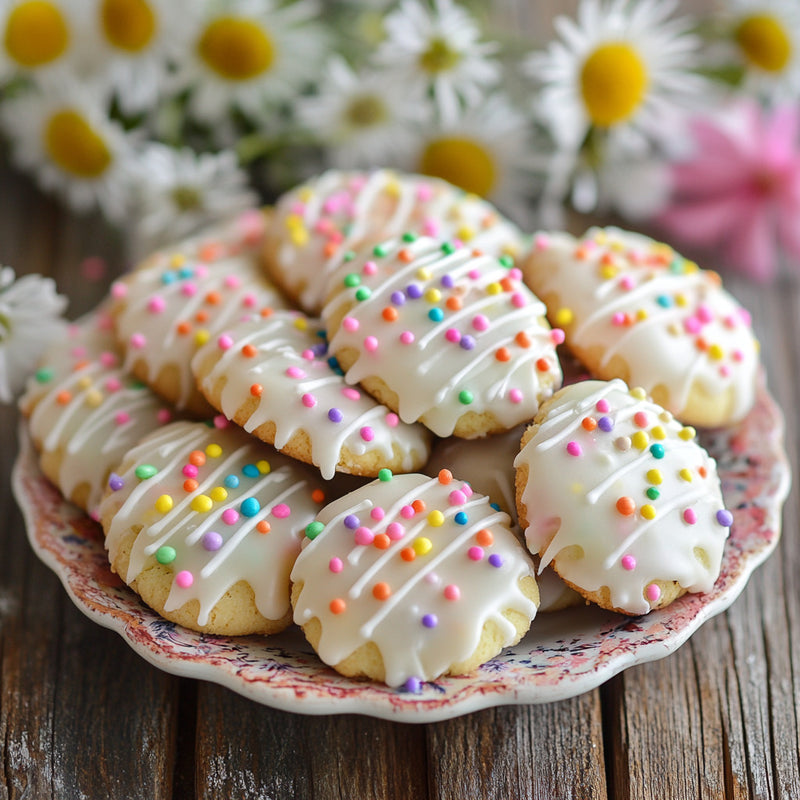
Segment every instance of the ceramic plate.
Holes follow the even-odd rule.
[[[99,527],[62,497],[41,474],[24,426],[21,430],[20,449],[13,476],[14,492],[25,516],[29,540],[37,555],[57,574],[74,603],[93,620],[118,632],[139,655],[169,673],[217,682],[257,702],[280,709],[311,714],[356,713],[409,722],[427,722],[455,717],[478,709],[505,704],[543,703],[570,697],[591,690],[629,666],[664,657],[681,645],[704,621],[728,608],[744,587],[752,571],[774,550],[780,536],[781,508],[789,488],[790,472],[783,446],[783,416],[763,385],[753,411],[739,426],[705,435],[702,442],[717,459],[726,505],[734,512],[734,522],[726,548],[719,578],[710,594],[684,596],[668,607],[634,619],[587,606],[538,616],[526,638],[467,677],[444,678],[425,685],[418,695],[372,683],[350,680],[322,665],[297,629],[272,637],[231,638],[198,634],[162,619],[151,610],[109,570]]]

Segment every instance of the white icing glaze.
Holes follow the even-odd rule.
[[[243,579],[253,588],[257,610],[269,620],[281,619],[289,607],[289,573],[300,546],[303,531],[319,507],[310,494],[321,485],[310,470],[231,425],[220,431],[201,423],[176,422],[155,432],[130,451],[125,471],[109,480],[110,488],[123,484],[105,497],[99,511],[105,519],[110,511],[117,508],[105,533],[110,562],[115,563],[121,542],[135,525],[142,526],[132,546],[127,574],[122,578],[130,584],[163,548],[173,548],[176,556],[169,564],[176,574],[164,610],[176,610],[194,598],[199,601],[198,625],[204,626],[212,609],[228,589]],[[158,470],[150,477],[138,477],[136,471],[146,464]],[[181,576],[188,572],[193,579],[190,585],[181,585]],[[165,495],[172,501],[160,510],[156,503]],[[209,510],[196,510],[201,497]],[[187,479],[198,482],[195,488],[185,486]],[[259,531],[258,525],[270,525],[266,532]],[[257,509],[246,508],[253,498]]]
[[[277,243],[277,260],[281,276],[280,281],[309,313],[318,313],[325,299],[331,278],[343,263],[349,251],[369,243],[373,244],[411,231],[444,239],[459,239],[473,247],[495,255],[506,253],[513,255],[522,250],[524,238],[520,231],[487,202],[439,179],[378,169],[373,173],[329,171],[287,193],[279,201],[267,235]]]
[[[326,506],[316,518],[325,528],[312,539],[306,538],[292,573],[292,581],[304,583],[294,610],[295,622],[302,625],[313,618],[320,619],[322,634],[317,650],[323,661],[334,666],[369,640],[379,648],[385,667],[387,684],[398,687],[410,678],[432,680],[453,665],[468,658],[478,646],[484,624],[491,619],[503,633],[505,647],[518,638],[514,626],[501,615],[510,608],[533,620],[537,608],[520,589],[519,580],[533,573],[533,564],[508,526],[509,516],[492,508],[487,497],[472,493],[468,485],[454,480],[448,483],[417,474],[393,476],[389,481],[377,480]],[[330,605],[332,600],[342,600],[346,607],[336,614]],[[412,503],[420,500],[426,505],[415,513]],[[389,595],[378,600],[379,592],[386,584]],[[374,536],[372,543],[357,544],[356,537],[365,542]],[[481,531],[491,531],[491,541]]]
[[[539,295],[558,304],[548,309],[551,321],[567,325],[567,345],[583,351],[598,346],[603,350],[600,363],[593,368],[597,377],[612,379],[608,363],[617,354],[629,365],[631,383],[651,393],[660,385],[668,391],[667,409],[691,424],[704,424],[703,420],[693,418],[686,402],[695,380],[711,398],[733,389],[735,402],[727,418],[705,424],[728,424],[742,418],[753,405],[759,356],[748,313],[721,287],[717,273],[701,270],[665,245],[644,236],[612,228],[593,228],[579,240],[563,232],[537,235],[531,256],[524,268],[526,280]],[[558,321],[558,312],[567,309],[573,316],[573,325]]]
[[[561,383],[561,371],[555,351],[555,334],[541,318],[545,307],[524,285],[510,260],[479,254],[423,236],[412,241],[399,240],[375,248],[383,255],[352,261],[352,272],[343,277],[344,287],[330,300],[323,313],[328,324],[346,312],[337,329],[328,331],[333,354],[352,347],[360,353],[345,375],[350,384],[375,375],[398,395],[398,413],[405,422],[422,421],[439,436],[451,436],[460,417],[470,411],[479,414],[490,412],[506,430],[534,416],[542,399],[550,396]]]
[[[112,287],[112,294],[123,306],[116,312],[116,329],[119,340],[126,349],[125,366],[129,369],[140,360],[145,362],[148,382],[155,382],[163,369],[168,366],[176,368],[179,376],[177,396],[170,398],[178,408],[184,408],[199,396],[190,367],[191,359],[199,347],[232,322],[265,308],[284,308],[285,302],[276,289],[266,283],[261,275],[255,251],[250,250],[240,255],[221,259],[210,264],[186,260],[178,266],[173,262],[163,268],[138,269]]]
[[[715,461],[694,441],[694,430],[682,426],[670,413],[644,398],[642,389],[629,390],[620,379],[611,382],[589,381],[573,384],[554,397],[546,417],[516,458],[515,467],[528,466],[528,479],[521,496],[529,523],[525,533],[530,551],[541,555],[542,568],[555,560],[562,578],[592,594],[607,585],[613,607],[635,614],[646,613],[658,599],[655,589],[647,589],[654,580],[675,581],[691,592],[709,591],[717,578],[730,518],[724,507]],[[582,548],[583,558],[557,560],[561,550],[575,546]],[[704,565],[694,551],[700,547],[708,563]]]
[[[250,433],[269,420],[276,425],[274,446],[280,451],[298,431],[305,431],[311,442],[310,458],[326,479],[332,478],[338,466],[343,467],[341,450],[345,446],[355,458],[379,454],[381,463],[372,473],[373,478],[388,460],[394,461],[393,443],[402,454],[395,471],[410,471],[425,462],[429,451],[429,435],[422,426],[403,423],[394,413],[360,390],[346,384],[340,370],[335,370],[328,361],[326,343],[319,323],[297,312],[277,311],[267,318],[241,321],[198,351],[193,363],[200,366],[208,355],[218,354],[219,359],[199,384],[208,397],[219,379],[224,375],[226,382],[219,399],[219,410],[231,420],[239,408],[257,396],[256,405],[243,427]]]

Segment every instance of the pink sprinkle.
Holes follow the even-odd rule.
[[[479,269],[473,267],[468,273],[468,277],[472,280],[476,280],[481,277],[481,273]]]
[[[361,395],[357,389],[353,387],[345,387],[341,389],[341,394],[345,397],[351,400],[356,401],[360,399]]]
[[[732,371],[729,365],[722,365],[719,370],[721,376],[726,378],[730,376]]]
[[[156,417],[159,424],[166,424],[172,419],[172,413],[169,409],[163,408],[158,410]]]
[[[224,522],[229,525],[234,525],[238,521],[239,517],[239,513],[234,509],[230,508],[225,510],[224,510],[221,516],[223,521]]]
[[[598,412],[603,413],[607,413],[610,408],[608,401],[604,398],[600,398],[602,399],[598,400],[595,407]]]
[[[630,290],[634,288],[635,284],[633,277],[629,275],[622,276],[620,283],[621,287],[626,290]]]
[[[736,327],[739,322],[734,314],[730,314],[724,318],[724,322],[725,326],[732,329]]]
[[[542,250],[546,249],[549,245],[549,237],[543,234],[537,234],[534,239],[534,246],[536,250]]]
[[[683,513],[683,518],[686,523],[690,525],[696,524],[697,520],[697,516],[694,510],[690,508],[686,508]]]
[[[126,297],[128,293],[128,287],[124,283],[120,282],[116,282],[112,284],[110,292],[113,299],[122,299]]]
[[[147,306],[148,310],[152,313],[159,313],[163,312],[166,306],[165,300],[160,296],[153,296],[148,302]]]
[[[734,360],[735,361],[739,362],[743,361],[744,357],[744,352],[739,349],[737,349],[733,351],[732,356]]]
[[[298,379],[304,378],[306,374],[302,369],[296,366],[291,366],[286,369],[286,375],[291,378]]]
[[[400,334],[400,341],[404,344],[408,345],[414,342],[415,338],[414,334],[410,331],[405,331]]]
[[[370,514],[371,518],[377,521],[381,521],[384,517],[385,513],[381,506],[376,506],[371,510]]]
[[[453,584],[449,584],[444,588],[443,593],[446,599],[454,601],[460,599],[460,591],[459,587]]]
[[[251,308],[255,307],[258,303],[258,299],[255,294],[251,293],[247,293],[242,300],[242,304],[247,308]]]
[[[658,601],[661,596],[661,589],[656,583],[652,583],[647,586],[645,590],[645,594],[647,598],[650,602],[654,602]]]
[[[514,267],[509,270],[508,275],[512,280],[518,281],[522,279],[522,272],[518,267]]]
[[[637,411],[634,416],[634,422],[638,427],[642,428],[646,428],[648,424],[648,416],[646,412],[642,411]]]
[[[427,218],[424,222],[422,228],[423,235],[435,237],[438,236],[439,230],[439,226],[437,222],[431,218]]]
[[[228,350],[233,346],[234,342],[233,338],[228,334],[223,334],[219,336],[217,343],[219,348],[223,350]]]
[[[699,320],[695,317],[690,317],[684,321],[684,327],[687,332],[691,334],[696,334],[701,330],[702,326]]]
[[[192,282],[185,282],[181,288],[181,294],[187,297],[193,297],[197,293],[198,289],[196,284]]]
[[[230,422],[224,415],[218,414],[213,417],[213,424],[216,429],[224,429],[229,426]]]
[[[478,546],[473,546],[468,549],[467,555],[470,559],[474,561],[479,561],[483,558],[484,554],[484,549]]]
[[[296,201],[291,204],[290,209],[290,213],[300,216],[304,213],[306,205],[300,201]]]
[[[373,441],[374,437],[374,431],[370,426],[365,426],[360,429],[360,435],[362,439],[367,442]]]
[[[287,518],[291,515],[291,510],[289,506],[285,504],[281,503],[272,508],[271,512],[276,518],[283,519]]]
[[[198,474],[198,469],[196,465],[192,464],[186,464],[182,469],[182,474],[188,478],[196,478]]]
[[[575,441],[570,441],[567,445],[567,452],[572,456],[578,457],[582,455],[582,449],[579,443]]]
[[[416,193],[417,199],[421,202],[426,202],[430,200],[433,196],[433,190],[431,185],[427,183],[422,183],[417,186]]]
[[[127,412],[121,411],[115,415],[115,423],[120,426],[125,424],[130,421],[130,416]]]
[[[405,519],[410,519],[415,516],[415,512],[414,508],[410,505],[406,505],[401,508],[400,515]]]
[[[105,385],[106,390],[111,393],[114,393],[120,390],[122,387],[121,381],[117,378],[113,377],[106,380]]]
[[[313,394],[308,393],[304,393],[302,397],[302,402],[304,406],[308,408],[312,408],[316,405],[317,401]]]
[[[198,278],[203,279],[208,276],[209,271],[208,266],[201,264],[197,264],[195,267],[195,276]]]
[[[743,323],[748,327],[752,325],[752,318],[750,312],[744,308],[740,308],[738,313]]]
[[[372,260],[365,262],[362,272],[366,275],[370,276],[376,274],[378,270],[377,264]]]
[[[176,574],[175,579],[175,583],[181,588],[187,588],[191,587],[194,581],[192,573],[186,570],[182,570]]]
[[[140,333],[134,333],[130,338],[130,345],[135,349],[139,349],[143,348],[146,344],[146,339],[144,335]]]
[[[453,328],[449,328],[445,333],[446,340],[452,343],[459,343],[461,340],[461,334],[457,329]]]
[[[632,571],[636,566],[636,559],[631,555],[629,554],[622,557],[621,564],[624,569],[628,571]]]
[[[352,317],[345,317],[342,321],[342,326],[346,331],[350,332],[354,332],[358,330],[360,324],[358,320]]]
[[[390,412],[386,414],[385,420],[388,426],[393,428],[399,426],[399,418],[397,414],[393,412]]]
[[[488,329],[490,323],[487,317],[482,314],[478,314],[473,318],[472,322],[472,326],[475,330],[480,331],[484,331]]]
[[[343,569],[343,563],[341,559],[337,557],[332,557],[329,563],[329,570],[334,573],[340,573]]]
[[[523,308],[526,304],[526,300],[524,296],[519,292],[515,292],[511,297],[511,301],[512,305],[516,308]]]
[[[304,360],[311,361],[315,360],[315,355],[313,350],[309,348],[301,352],[301,356]]]
[[[449,503],[454,506],[463,505],[467,500],[467,498],[463,491],[457,490],[453,490],[449,495]]]
[[[466,482],[461,485],[461,490],[468,499],[473,495],[473,491],[470,485]]]
[[[405,532],[404,526],[397,522],[392,522],[387,526],[386,533],[393,542],[402,538]]]
[[[225,277],[224,281],[224,285],[229,288],[237,288],[241,285],[241,281],[238,275],[230,274]]]
[[[511,402],[517,404],[522,402],[524,396],[522,390],[515,388],[509,391],[509,398]]]
[[[113,353],[105,351],[100,355],[99,359],[103,367],[109,368],[115,366],[117,362],[117,356]]]
[[[697,310],[697,316],[701,323],[706,324],[710,323],[713,319],[713,313],[710,307],[706,304],[701,304]]]
[[[626,318],[625,313],[621,312],[615,312],[612,316],[612,325],[620,327],[625,325]]]
[[[563,343],[565,339],[565,334],[563,330],[559,328],[552,329],[550,334],[551,340],[555,345],[559,345]]]
[[[364,341],[364,345],[365,349],[369,352],[375,352],[378,348],[378,339],[374,336],[367,336]]]
[[[365,546],[372,544],[374,540],[374,534],[370,529],[364,526],[360,526],[355,530],[354,539],[357,544]]]
[[[87,350],[85,346],[79,345],[71,348],[70,355],[75,359],[80,359],[85,358],[87,354]]]

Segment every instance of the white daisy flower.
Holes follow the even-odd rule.
[[[403,0],[399,8],[387,16],[384,23],[386,38],[375,54],[375,63],[393,70],[399,81],[423,91],[432,90],[443,120],[454,120],[458,114],[461,99],[469,105],[478,102],[485,89],[495,86],[500,80],[501,67],[491,56],[499,50],[499,44],[492,42],[480,42],[480,29],[467,11],[450,0],[433,0],[433,8],[419,0]]]
[[[31,76],[41,83],[67,71],[74,73],[84,73],[89,49],[86,45],[90,14],[89,0],[0,0],[0,85],[17,76]]]
[[[494,93],[481,104],[465,110],[456,118],[424,131],[414,158],[409,164],[396,164],[408,171],[439,177],[472,193],[491,200],[507,215],[521,224],[525,224],[531,175],[530,127],[527,119],[512,107],[507,98],[501,93]]]
[[[680,105],[700,91],[705,82],[689,71],[697,62],[698,39],[687,32],[690,23],[684,18],[671,18],[677,0],[581,0],[576,21],[561,15],[554,23],[559,36],[544,52],[534,54],[527,59],[523,69],[542,85],[537,109],[542,122],[549,128],[559,148],[579,148],[591,130],[601,131],[633,148],[644,150]]]
[[[225,116],[233,106],[256,120],[266,118],[271,109],[269,104],[292,98],[305,83],[319,76],[319,65],[325,56],[323,31],[314,21],[319,14],[315,0],[298,0],[290,5],[278,6],[271,0],[207,0],[204,18],[193,43],[184,54],[175,83],[177,89],[191,88],[189,111],[199,120],[210,124]]]
[[[152,109],[164,91],[169,65],[181,59],[199,23],[199,6],[195,3],[178,3],[173,0],[94,0],[93,12],[95,72],[115,94],[123,113],[134,114]]]
[[[731,38],[735,51],[734,56],[744,70],[746,86],[775,100],[796,101],[800,98],[800,6],[796,0],[730,0],[721,16]]]
[[[199,154],[188,148],[178,150],[156,143],[151,143],[130,167],[138,206],[135,227],[138,248],[142,250],[160,246],[168,240],[178,240],[200,228],[255,206],[258,198],[248,185],[248,175],[238,166],[235,154],[231,151]]]
[[[112,222],[121,220],[125,214],[127,197],[125,173],[125,164],[130,155],[130,142],[121,127],[108,119],[105,109],[80,86],[66,85],[29,92],[4,102],[0,108],[0,123],[10,141],[12,158],[19,167],[36,175],[39,183],[44,189],[61,193],[73,208],[81,212],[98,206]]]
[[[15,279],[14,270],[9,267],[0,267],[0,402],[9,403],[21,392],[28,376],[33,370],[46,348],[62,330],[63,322],[60,317],[67,305],[66,298],[56,293],[55,285],[52,279],[36,275],[28,275]]]
[[[325,146],[330,165],[340,168],[376,167],[409,155],[415,139],[409,128],[411,121],[420,124],[426,122],[424,97],[389,73],[366,71],[355,73],[340,56],[333,56],[324,69],[324,78],[316,96],[298,99],[296,107],[300,121],[317,134]]]

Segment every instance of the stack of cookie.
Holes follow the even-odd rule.
[[[157,253],[112,287],[108,301],[55,346],[31,381],[22,405],[46,475],[104,526],[111,567],[161,615],[196,630],[229,635],[276,632],[296,622],[324,661],[343,673],[412,688],[439,675],[466,672],[520,640],[539,611],[587,602],[632,615],[663,606],[685,592],[708,591],[716,580],[732,515],[725,510],[714,463],[697,442],[693,426],[729,425],[745,416],[752,404],[759,356],[747,313],[721,288],[718,278],[647,238],[613,229],[593,230],[580,240],[558,232],[527,237],[488,204],[439,180],[381,170],[370,174],[329,172],[289,192],[268,212],[254,211]],[[594,380],[563,374],[568,349]]]

